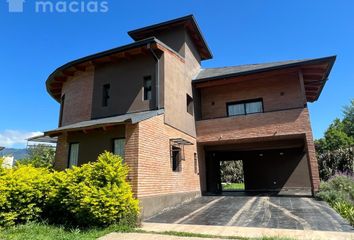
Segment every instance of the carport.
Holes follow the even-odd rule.
[[[222,194],[220,163],[222,161],[242,161],[244,176],[245,192],[250,193],[254,193],[265,192],[282,195],[311,195],[311,180],[309,170],[309,166],[304,139],[300,138],[286,139],[267,141],[260,141],[245,143],[205,146],[206,194]]]

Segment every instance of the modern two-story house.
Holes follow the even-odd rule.
[[[245,191],[268,191],[284,194],[301,194],[310,195],[319,188],[319,176],[307,104],[318,99],[335,61],[334,57],[205,69],[201,67],[202,61],[213,57],[193,16],[187,16],[181,18],[146,27],[129,32],[133,43],[73,61],[58,68],[51,74],[46,82],[48,92],[60,105],[59,128],[45,132],[46,136],[58,138],[56,153],[55,168],[61,170],[96,160],[98,155],[106,150],[119,154],[130,168],[129,179],[136,197],[140,199],[144,217],[150,216],[163,209],[203,194],[218,194],[222,192],[220,176],[220,161],[243,160]]]

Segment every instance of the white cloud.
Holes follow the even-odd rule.
[[[26,139],[43,134],[42,132],[27,132],[15,130],[5,130],[1,132],[0,133],[0,146],[11,148],[12,147],[25,147],[27,142],[27,140]]]

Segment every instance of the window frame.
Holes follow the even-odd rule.
[[[153,83],[152,76],[150,75],[148,76],[144,76],[143,81],[143,101],[151,101],[153,97]],[[146,82],[149,81],[151,82],[151,85],[148,89]],[[148,94],[146,93],[150,92],[150,93],[151,98],[149,100],[148,95]]]
[[[176,173],[182,172],[182,148],[174,145],[171,145],[171,159],[172,171]],[[174,165],[175,167],[174,160],[175,162],[174,158],[174,154],[172,153],[177,152],[172,149],[176,148],[180,150],[177,151],[179,152],[178,157],[179,158],[176,163],[177,167],[175,169]]]
[[[199,168],[198,155],[195,151],[193,157],[194,155],[194,173],[198,175],[199,173]]]
[[[110,92],[111,84],[109,83],[105,83],[107,84],[103,84],[102,89],[102,107],[108,107],[108,102],[110,98]]]
[[[118,140],[124,140],[124,156],[120,156],[123,158],[124,161],[125,157],[125,149],[126,139],[125,137],[121,137],[119,138],[113,138],[112,141],[112,153],[116,155],[118,154],[116,153],[115,152],[115,141]]]
[[[231,117],[242,116],[256,114],[260,113],[264,113],[264,107],[263,98],[254,98],[256,99],[251,99],[239,101],[227,102],[226,105],[226,109],[227,117]],[[262,107],[262,108],[261,112],[259,112],[247,113],[246,106],[247,103],[254,103],[256,102],[260,102]],[[240,105],[242,104],[244,108],[244,114],[230,115],[229,110],[229,106],[232,105]]]
[[[80,148],[80,143],[78,142],[70,142],[69,144],[68,159],[67,164],[67,168],[72,168],[73,165],[72,164],[70,167],[71,161],[71,155],[72,145],[73,145],[77,144],[78,146],[78,154],[77,159],[78,157],[77,161],[77,165],[75,165],[73,166],[78,166],[79,164]]]
[[[64,110],[65,102],[65,95],[64,93],[61,97],[60,110],[59,123],[59,127],[63,126],[62,125],[63,119]]]

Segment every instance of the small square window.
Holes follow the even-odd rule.
[[[152,98],[152,81],[151,76],[146,76],[148,77],[144,77],[143,87],[144,91],[144,94],[143,99],[146,100],[151,100]]]
[[[175,172],[180,172],[181,170],[181,158],[182,160],[181,153],[181,148],[174,146],[173,145],[171,150],[172,166],[172,170]]]
[[[192,97],[187,94],[186,96],[187,98],[187,112],[192,115],[194,114],[194,102]]]

